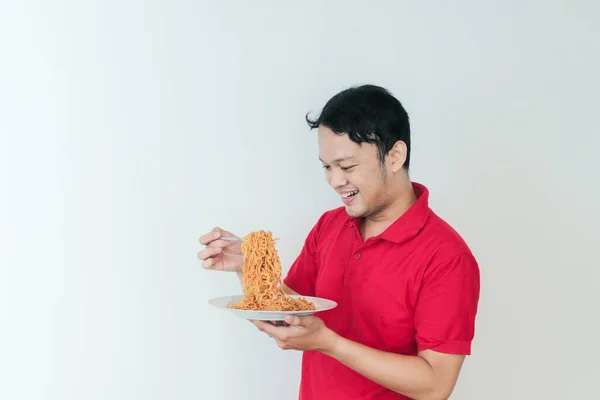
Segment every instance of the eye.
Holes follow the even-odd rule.
[[[330,169],[330,166],[326,165],[323,165],[322,168],[326,170]]]
[[[341,167],[342,170],[347,171],[355,167],[357,165],[351,165],[353,166]]]

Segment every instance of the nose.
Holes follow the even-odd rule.
[[[335,189],[348,185],[348,181],[346,177],[344,172],[340,169],[336,168],[332,168],[329,172],[329,184]]]

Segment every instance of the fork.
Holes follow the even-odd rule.
[[[239,242],[243,241],[239,238],[233,237],[221,237],[215,240],[223,240],[231,242]]]

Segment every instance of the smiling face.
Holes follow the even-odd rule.
[[[366,218],[374,218],[381,213],[397,199],[399,185],[398,180],[394,179],[401,170],[405,155],[405,148],[402,142],[398,142],[391,151],[383,164],[379,160],[377,148],[374,144],[364,143],[360,146],[349,139],[348,135],[338,135],[325,126],[318,126],[319,156],[325,170],[326,180],[340,196],[348,214],[353,217]]]

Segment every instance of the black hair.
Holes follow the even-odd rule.
[[[408,114],[400,102],[387,90],[381,87],[373,85],[363,85],[349,88],[342,91],[331,98],[325,105],[318,119],[312,120],[306,114],[306,120],[312,130],[320,125],[326,126],[338,135],[348,134],[350,139],[359,145],[364,142],[377,145],[380,162],[383,163],[386,155],[397,141],[403,141],[407,147],[407,153],[404,168],[408,170],[410,162],[410,151],[411,147],[410,134],[410,126]]]

